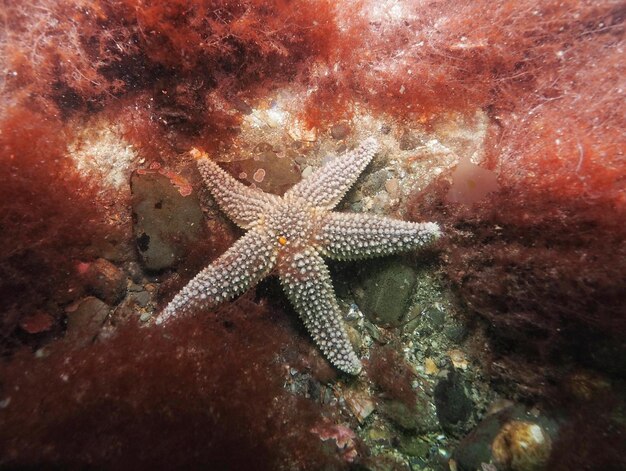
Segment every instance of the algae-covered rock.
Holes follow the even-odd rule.
[[[408,430],[421,434],[435,431],[439,429],[439,425],[437,419],[434,408],[428,399],[419,398],[411,408],[403,401],[394,399],[384,400],[380,403],[381,412],[392,422],[401,429]]]
[[[138,251],[146,269],[156,271],[173,266],[184,254],[190,242],[195,241],[201,236],[204,224],[202,211],[198,202],[193,193],[188,196],[183,196],[166,176],[152,173],[143,174],[134,173],[131,178],[131,182],[134,229]]]
[[[392,326],[400,326],[405,320],[415,287],[417,276],[416,271],[399,257],[393,257],[377,260],[373,263],[366,264],[361,277],[355,281],[356,285],[354,290],[357,304],[365,316],[372,322],[379,325]]]

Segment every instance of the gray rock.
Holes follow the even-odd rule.
[[[381,190],[384,186],[386,181],[391,178],[391,173],[385,169],[381,169],[369,175],[367,179],[364,183],[362,187],[362,191],[364,194],[371,195]]]
[[[451,341],[455,343],[459,343],[463,341],[467,335],[468,331],[465,325],[455,322],[445,327],[444,331],[444,335]]]
[[[420,333],[425,335],[429,335],[435,332],[440,332],[443,328],[445,320],[445,313],[441,310],[433,306],[430,306],[423,311],[420,316],[419,328]]]
[[[393,257],[377,260],[373,263],[366,263],[363,267],[360,278],[355,281],[356,285],[353,290],[356,298],[356,302],[363,313],[370,321],[378,325],[393,326],[399,326],[404,322],[416,284],[417,274],[413,268],[398,257]]]
[[[410,456],[424,458],[428,456],[431,446],[431,444],[419,436],[405,435],[400,438],[398,445],[398,449],[403,453]]]
[[[383,400],[380,404],[380,410],[389,420],[402,429],[411,431],[419,434],[423,434],[439,430],[439,426],[433,404],[425,394],[417,392],[415,402],[413,406],[408,405],[402,401],[393,399]]]
[[[150,301],[151,301],[152,295],[148,291],[144,290],[140,291],[131,293],[129,297],[140,306],[143,307],[147,306]]]
[[[76,308],[67,312],[67,322],[66,339],[80,346],[84,346],[93,342],[99,333],[103,324],[110,312],[110,308],[106,303],[95,297],[87,297],[80,302]]]
[[[157,271],[170,267],[177,263],[184,254],[189,243],[196,240],[202,235],[204,223],[202,211],[194,193],[188,196],[182,196],[167,177],[157,174],[135,174],[131,178],[132,199],[134,229],[138,250],[145,267],[149,270]]]
[[[441,379],[435,387],[434,394],[435,403],[437,411],[437,416],[442,427],[447,431],[455,434],[464,431],[466,422],[470,419],[474,409],[474,406],[467,393],[464,378],[455,370],[451,370],[446,377]]]

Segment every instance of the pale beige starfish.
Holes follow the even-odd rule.
[[[346,214],[332,211],[378,151],[376,139],[368,138],[357,148],[333,160],[293,187],[281,197],[248,187],[237,181],[201,152],[194,150],[202,177],[223,212],[239,226],[249,231],[221,256],[196,276],[177,294],[155,320],[159,325],[178,315],[213,307],[246,291],[267,275],[278,274],[285,292],[318,346],[334,366],[347,373],[358,374],[362,366],[348,338],[324,257],[342,260],[367,258],[415,249],[433,241],[441,234],[437,223],[415,223],[366,214]]]

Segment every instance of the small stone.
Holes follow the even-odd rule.
[[[362,186],[362,192],[368,195],[372,195],[378,192],[385,186],[386,182],[390,177],[390,172],[385,169],[381,169],[369,175],[367,179]]]
[[[140,264],[134,261],[132,261],[127,264],[126,269],[127,273],[130,275],[131,279],[134,283],[142,283],[144,274]]]
[[[406,129],[401,136],[399,140],[399,149],[406,151],[413,150],[421,144],[421,139],[412,132]]]
[[[435,387],[434,396],[437,413],[439,421],[444,429],[453,433],[462,431],[466,422],[470,419],[474,408],[473,404],[466,391],[464,380],[458,372],[453,370],[447,374],[447,377],[441,379]]]
[[[425,458],[428,456],[430,450],[431,444],[420,437],[416,436],[402,436],[399,441],[398,449],[403,453],[410,456]]]
[[[421,434],[432,432],[438,430],[438,423],[434,408],[428,397],[424,394],[418,396],[414,406],[410,407],[402,401],[393,399],[391,400],[383,400],[380,404],[381,412],[391,421],[402,429],[412,431]]]
[[[152,313],[146,312],[145,312],[141,314],[140,319],[141,322],[146,322],[152,318]]]
[[[452,363],[455,368],[463,370],[467,369],[468,365],[468,361],[463,351],[456,349],[454,349],[447,352],[448,356]]]
[[[89,264],[84,275],[89,289],[93,294],[107,303],[113,305],[118,303],[124,296],[126,292],[126,273],[104,258],[100,258]]]
[[[307,178],[312,174],[314,170],[313,167],[309,166],[306,166],[302,173],[302,177],[303,179]]]
[[[359,469],[363,469],[365,471],[411,471],[409,465],[400,458],[390,453],[383,453],[378,455],[367,457],[359,463]]]
[[[110,311],[110,307],[98,298],[94,297],[88,297],[81,300],[77,306],[73,306],[67,313],[67,322],[66,339],[73,342],[78,345],[84,346],[92,342],[98,334],[102,326]]]
[[[544,457],[558,432],[558,425],[555,420],[544,416],[539,417],[531,413],[524,407],[520,405],[513,405],[487,416],[483,421],[461,440],[453,454],[461,470],[481,469],[481,463],[496,462],[497,470],[508,471],[537,471],[545,469]]]
[[[385,188],[386,190],[392,198],[395,198],[399,196],[400,191],[400,187],[399,180],[396,178],[391,178],[385,182]]]
[[[431,307],[426,308],[423,313],[419,314],[419,321],[420,333],[425,335],[429,335],[435,332],[440,332],[443,328],[445,320],[445,313],[441,310],[433,306],[429,306]]]
[[[343,396],[349,408],[360,423],[364,422],[366,418],[370,416],[375,409],[375,404],[373,398],[364,390],[353,390],[349,389],[344,392]]]
[[[147,291],[143,290],[131,294],[130,298],[139,305],[139,306],[144,307],[150,302],[152,297],[150,293]]]
[[[426,358],[424,362],[424,369],[426,374],[431,375],[436,375],[439,371],[439,369],[436,364],[432,358]]]
[[[350,132],[350,127],[345,123],[340,123],[333,125],[330,130],[331,135],[333,139],[340,140],[345,138]]]
[[[203,215],[198,200],[192,195],[183,197],[167,177],[157,174],[142,174],[134,173],[131,179],[131,186],[133,197],[132,201],[134,229],[138,250],[144,265],[149,270],[156,271],[171,267],[179,261],[185,254],[189,245],[201,237],[204,226]]]
[[[455,343],[459,343],[463,341],[467,335],[467,329],[464,324],[454,323],[453,324],[446,326],[444,330],[444,335],[451,341]]]
[[[360,290],[352,289],[356,293],[361,293],[361,296],[356,296],[356,302],[363,313],[370,321],[376,324],[386,326],[399,326],[404,322],[415,286],[417,278],[415,270],[410,266],[397,257],[393,257],[380,260],[365,265],[364,274],[357,282],[362,289]]]

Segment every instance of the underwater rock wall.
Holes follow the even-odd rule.
[[[227,470],[256,458],[270,469],[362,466],[373,469],[446,469],[491,460],[508,469],[517,468],[482,442],[480,460],[466,452],[474,437],[498,436],[498,430],[480,431],[504,417],[533,427],[531,413],[488,412],[487,404],[501,397],[552,411],[565,425],[546,442],[537,469],[612,469],[624,440],[623,401],[619,400],[626,369],[626,241],[624,71],[624,5],[619,0],[514,1],[292,0],[59,1],[1,2],[0,7],[0,350],[0,466],[136,467],[201,466],[211,459]],[[440,223],[446,236],[431,254],[386,262],[387,270],[331,266],[352,339],[366,363],[365,376],[354,382],[338,377],[298,327],[278,287],[270,281],[215,313],[182,320],[167,335],[143,328],[176,291],[239,236],[203,189],[189,149],[202,148],[242,182],[279,194],[368,135],[375,135],[383,148],[340,208]],[[131,187],[131,177],[144,181],[158,178],[164,190],[150,195],[149,227],[158,233],[163,263],[146,266]],[[186,236],[176,224],[160,220],[163,196],[195,209]],[[582,440],[584,427],[594,436],[611,429],[611,439]],[[405,272],[410,282],[399,291],[393,287]],[[468,404],[457,412],[451,403]]]

